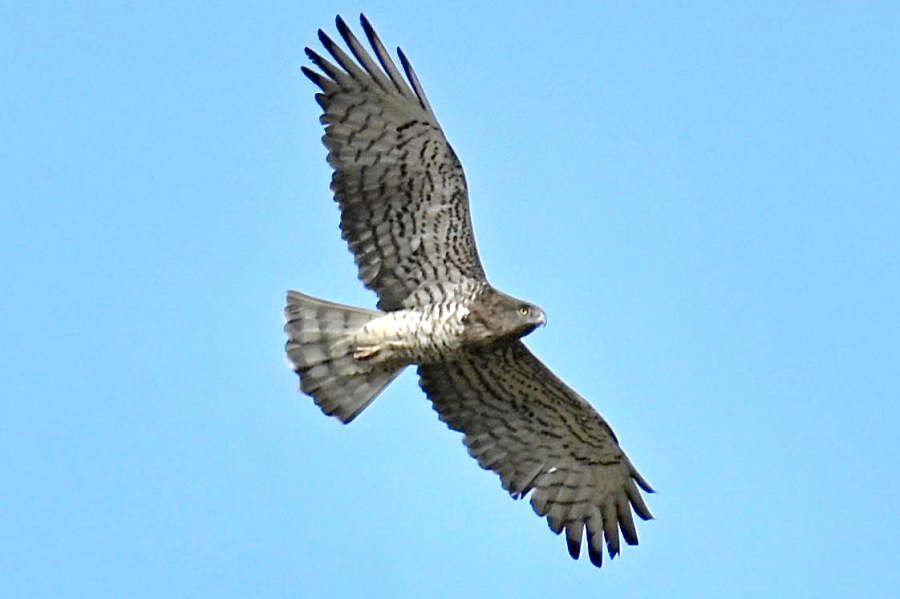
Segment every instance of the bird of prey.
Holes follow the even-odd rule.
[[[610,559],[620,551],[620,534],[629,545],[639,542],[632,512],[644,519],[653,518],[638,489],[653,490],[624,454],[613,431],[591,405],[559,379],[529,351],[520,339],[547,321],[541,308],[498,291],[487,281],[474,243],[464,170],[445,136],[406,55],[398,49],[401,73],[364,15],[360,21],[375,59],[339,16],[335,23],[350,55],[320,29],[317,36],[334,62],[306,47],[306,53],[319,71],[303,68],[303,73],[322,91],[314,96],[321,107],[327,159],[334,171],[331,187],[341,212],[340,229],[356,261],[360,280],[378,295],[377,310],[349,307],[289,291],[285,311],[286,355],[300,380],[300,390],[311,396],[323,412],[349,424],[407,365],[417,365],[420,384],[441,419],[452,429],[461,432],[471,457],[500,476],[503,488],[517,499],[531,493],[531,505],[557,535],[565,530],[570,555],[578,559],[585,530],[590,561],[600,567],[604,540]]]

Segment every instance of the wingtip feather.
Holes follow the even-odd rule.
[[[567,538],[567,543],[568,551],[570,555],[573,559],[578,560],[580,556],[581,546],[581,539],[575,540]]]
[[[566,527],[566,537],[568,552],[573,559],[579,559],[581,548],[584,529],[584,523],[580,521],[576,521],[574,522],[570,522]]]
[[[601,545],[595,539],[595,535],[592,536],[588,545],[588,552],[591,563],[598,568],[602,567],[603,559],[603,554]]]

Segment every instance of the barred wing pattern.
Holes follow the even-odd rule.
[[[515,498],[522,498],[532,490],[531,503],[536,513],[547,517],[550,528],[557,534],[565,530],[570,554],[576,559],[580,554],[583,532],[587,529],[590,561],[600,567],[604,535],[609,556],[614,557],[620,549],[619,531],[629,545],[639,543],[631,509],[643,519],[653,518],[638,489],[653,491],[621,450],[613,431],[596,411],[541,363],[521,342],[517,341],[508,346],[487,350],[453,362],[419,366],[420,384],[433,403],[435,409],[451,429],[463,432],[469,452],[483,468],[492,470],[500,475],[503,487]]]
[[[355,257],[361,281],[379,295],[378,307],[384,310],[415,307],[446,295],[448,285],[485,280],[471,228],[466,183],[461,165],[444,136],[413,69],[401,50],[397,50],[407,79],[402,76],[364,15],[361,23],[381,67],[377,65],[340,17],[336,18],[338,31],[356,60],[350,57],[320,29],[319,38],[339,67],[308,48],[306,53],[323,74],[303,67],[303,72],[323,91],[315,96],[323,111],[321,119],[327,130],[323,139],[328,151],[328,160],[334,170],[331,187],[340,206],[342,234]]]

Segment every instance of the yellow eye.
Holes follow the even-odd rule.
[[[530,308],[524,305],[519,307],[518,311],[520,315],[524,316],[528,316],[530,312]]]

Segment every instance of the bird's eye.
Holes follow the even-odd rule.
[[[529,306],[524,305],[519,307],[518,311],[520,315],[524,316],[528,316],[530,312],[530,310]]]

